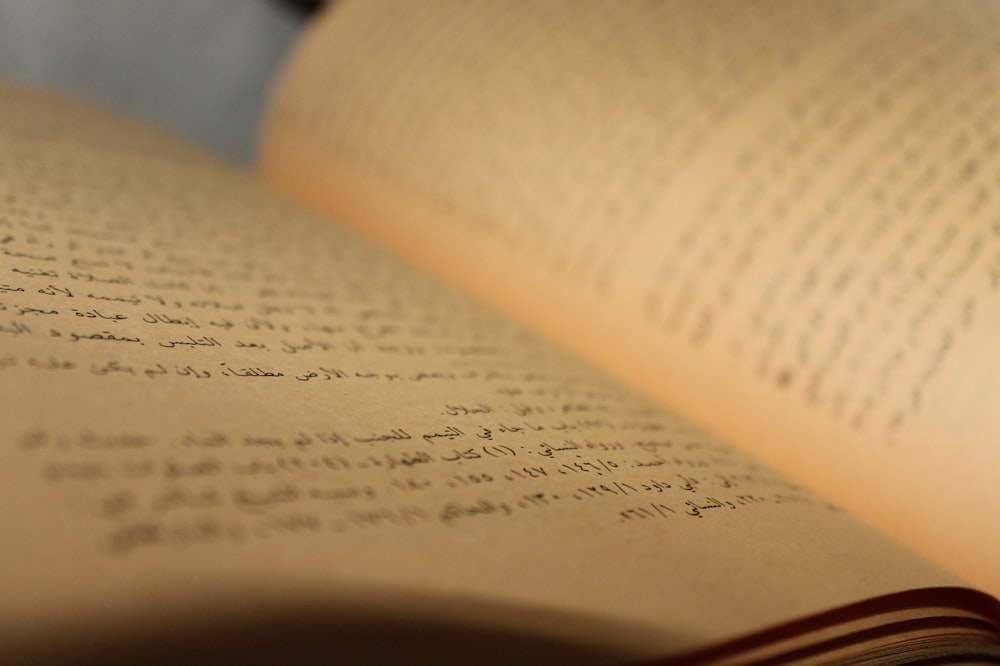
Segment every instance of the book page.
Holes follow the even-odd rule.
[[[108,640],[127,631],[182,636],[185,628],[212,626],[226,612],[245,618],[272,608],[321,609],[324,618],[390,617],[496,629],[583,648],[594,658],[638,658],[684,652],[863,599],[920,587],[957,585],[957,580],[902,549],[808,490],[647,402],[466,298],[264,190],[228,167],[137,127],[68,103],[5,86],[0,139],[0,401],[3,407],[0,578],[0,652]]]
[[[327,13],[302,44],[277,93],[262,144],[262,169],[267,177],[467,288],[685,415],[782,469],[994,594],[1000,594],[1000,489],[994,475],[1000,464],[1000,359],[995,352],[1000,325],[1000,200],[995,195],[1000,145],[1000,60],[995,49],[1000,16],[995,4],[972,2],[579,3],[554,1],[525,7],[458,2],[429,11],[395,3],[342,3]]]

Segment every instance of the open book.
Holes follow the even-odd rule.
[[[1000,10],[989,3],[550,2],[339,2],[317,19],[280,80],[261,139],[259,174],[250,175],[121,118],[13,85],[0,90],[0,662],[208,658],[447,661],[815,661],[1000,660],[1000,430]]]

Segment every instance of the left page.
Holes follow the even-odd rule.
[[[559,351],[266,191],[242,174],[137,126],[34,93],[4,87],[0,120],[0,522],[0,656],[56,652],[62,661],[128,636],[164,640],[218,625],[305,616],[324,619],[336,656],[360,618],[370,618],[368,650],[394,644],[372,627],[460,626],[525,637],[569,661],[658,657],[701,649],[800,618],[898,593],[958,583],[793,483],[607,381]],[[451,655],[455,634],[427,648],[433,659]]]

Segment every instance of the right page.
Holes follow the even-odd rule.
[[[282,79],[262,141],[261,169],[272,180],[455,281],[671,406],[793,475],[892,535],[994,594],[1000,594],[1000,446],[1000,306],[1000,50],[1000,5],[978,2],[761,2],[589,3],[550,1],[525,6],[494,3],[338,3],[317,22]]]

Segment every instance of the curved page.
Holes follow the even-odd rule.
[[[1000,18],[995,4],[975,2],[768,2],[552,2],[530,4],[439,3],[431,10],[402,3],[339,3],[320,20],[297,53],[277,93],[262,147],[262,168],[267,177],[483,297],[676,410],[769,462],[994,594],[1000,593],[1000,447],[1000,369],[997,351],[1000,244],[997,223],[1000,63],[995,48]]]
[[[0,401],[2,408],[0,654],[111,642],[132,635],[178,640],[194,628],[226,626],[226,614],[249,620],[316,608],[320,618],[383,618],[384,626],[460,626],[580,649],[605,658],[642,658],[687,652],[850,603],[909,589],[957,583],[800,486],[649,403],[451,290],[258,187],[243,174],[143,129],[71,104],[5,86],[0,127]]]

